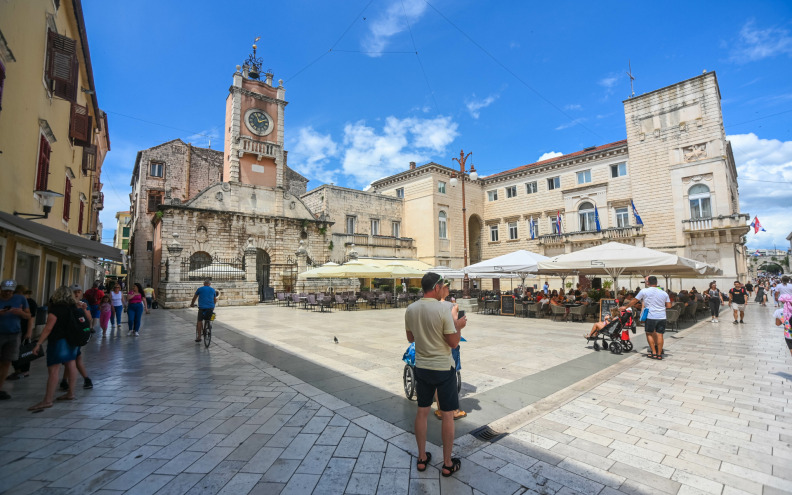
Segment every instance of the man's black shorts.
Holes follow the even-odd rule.
[[[659,334],[664,334],[666,327],[666,319],[647,319],[645,322],[645,333],[651,333],[655,332]]]
[[[459,401],[457,389],[456,372],[453,367],[443,371],[424,369],[416,367],[415,372],[416,386],[418,407],[430,407],[434,399],[435,390],[437,391],[438,401],[438,408],[442,411],[456,411],[459,407]]]

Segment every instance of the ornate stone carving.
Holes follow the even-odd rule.
[[[706,143],[701,143],[690,146],[681,148],[686,162],[691,162],[699,160],[707,157],[706,147]]]

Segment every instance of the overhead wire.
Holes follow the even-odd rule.
[[[422,73],[431,97],[435,105],[435,108],[438,114],[440,113],[439,106],[435,97],[434,92],[430,84],[429,79],[426,72],[420,57],[416,42],[414,38],[409,20],[403,0],[401,0],[401,3],[409,33],[418,63]]]
[[[440,16],[486,55],[523,85],[531,91],[538,97],[572,122],[576,120],[562,109],[529,84],[487,50],[447,17],[428,0],[423,1],[429,6]],[[605,138],[598,133],[581,122],[575,123],[599,138],[605,140]]]

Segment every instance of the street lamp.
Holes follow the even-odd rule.
[[[28,218],[32,220],[37,219],[47,219],[56,198],[63,197],[63,194],[48,190],[37,190],[33,193],[38,196],[43,208],[43,214],[39,214],[21,213],[14,210],[14,215]]]
[[[465,186],[465,176],[468,171],[466,169],[466,161],[472,155],[472,151],[465,155],[461,149],[459,158],[452,158],[452,160],[457,161],[460,167],[459,174],[461,181],[463,225],[463,240],[464,266],[468,266],[468,249],[467,228],[466,209]],[[470,283],[468,274],[465,272],[463,282],[463,298],[470,299]],[[469,172],[469,179],[473,181],[478,180],[478,175],[472,162]],[[450,183],[452,187],[456,187],[458,181],[456,172],[452,172]]]

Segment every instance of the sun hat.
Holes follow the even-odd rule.
[[[16,289],[17,285],[16,281],[12,279],[7,279],[2,281],[0,285],[0,290],[8,291],[12,291]]]

